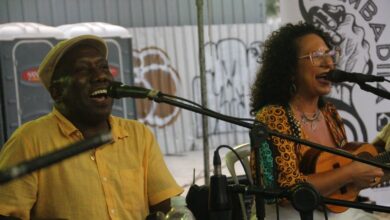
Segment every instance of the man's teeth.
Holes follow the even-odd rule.
[[[103,95],[107,95],[107,89],[102,89],[94,91],[91,95],[92,97],[95,96]]]

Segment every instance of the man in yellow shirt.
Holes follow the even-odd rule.
[[[109,69],[107,58],[107,46],[102,38],[91,35],[84,35],[58,43],[46,56],[39,69],[39,76],[44,86],[50,93],[54,101],[54,107],[51,113],[25,124],[18,128],[3,147],[0,154],[0,169],[34,158],[59,149],[70,144],[96,135],[102,132],[111,132],[113,141],[87,153],[82,154],[0,186],[0,215],[17,217],[23,219],[37,218],[42,219],[121,219],[144,219],[151,212],[168,211],[170,198],[183,192],[172,177],[165,164],[159,147],[151,131],[145,126],[137,121],[120,118],[111,115],[113,100],[107,96],[107,88],[113,79]]]

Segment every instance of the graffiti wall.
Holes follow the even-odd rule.
[[[277,27],[263,24],[241,24],[239,25],[222,25],[205,27],[205,40],[207,91],[208,104],[210,109],[226,115],[243,118],[250,118],[249,111],[249,102],[250,86],[253,81],[258,64],[257,59],[261,52],[261,44],[270,32]],[[196,26],[137,28],[128,29],[133,37],[133,56],[135,83],[140,86],[157,89],[165,93],[185,98],[200,104],[200,81],[198,55],[198,38]],[[178,153],[195,149],[202,149],[202,132],[201,115],[182,109],[164,104],[156,103],[146,100],[137,100],[137,112],[139,120],[149,125],[156,135],[164,153],[169,154]],[[215,148],[223,143],[232,146],[249,141],[248,130],[213,118],[208,118],[210,148]]]
[[[330,34],[333,45],[342,48],[342,58],[337,68],[348,72],[352,72],[389,77],[390,73],[390,31],[389,27],[390,21],[388,11],[390,7],[390,1],[385,0],[286,0],[281,0],[281,8],[282,22],[295,22],[302,20],[313,23]],[[363,90],[356,84],[348,83],[334,84],[333,91],[330,96],[340,110],[341,115],[343,118],[347,129],[349,140],[364,141],[372,141],[380,129],[390,121],[390,101]],[[390,82],[382,82],[378,83],[368,83],[373,87],[388,91],[390,88]]]

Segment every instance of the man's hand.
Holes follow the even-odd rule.
[[[164,213],[165,214],[169,211],[171,207],[170,206],[170,199],[167,199],[155,205],[151,206],[150,207],[150,213],[158,212],[159,211]]]

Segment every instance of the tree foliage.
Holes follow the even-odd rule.
[[[279,16],[280,9],[279,8],[279,0],[266,0],[266,16],[269,17],[274,17]]]

